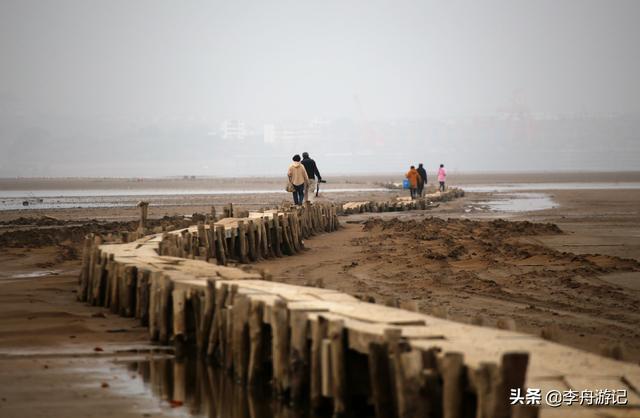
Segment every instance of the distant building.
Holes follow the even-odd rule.
[[[276,126],[273,124],[265,124],[263,127],[263,131],[264,143],[267,144],[272,144],[276,143]]]
[[[315,121],[309,122],[289,122],[285,124],[278,125],[274,124],[263,124],[263,133],[264,143],[269,144],[293,144],[318,139],[320,135],[320,130],[325,124]]]
[[[221,128],[222,138],[225,140],[242,140],[246,138],[248,134],[248,130],[246,125],[243,121],[237,120],[227,120],[222,123]]]

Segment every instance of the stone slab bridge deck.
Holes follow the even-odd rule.
[[[80,282],[79,298],[92,304],[104,306],[121,315],[134,318],[149,328],[150,339],[164,344],[174,343],[178,356],[188,353],[187,346],[194,346],[198,353],[215,361],[234,376],[238,384],[252,386],[271,384],[275,392],[295,403],[308,401],[312,408],[332,408],[335,416],[344,416],[369,404],[379,418],[432,417],[461,418],[556,417],[640,417],[640,366],[605,358],[525,334],[458,323],[411,311],[363,302],[351,296],[334,290],[290,285],[269,280],[245,266],[239,268],[211,263],[220,260],[215,256],[233,236],[238,240],[236,258],[242,258],[243,245],[250,246],[243,224],[259,219],[266,228],[261,233],[267,244],[267,253],[261,252],[255,238],[251,241],[257,257],[269,254],[271,244],[284,244],[283,224],[289,227],[291,254],[304,235],[301,221],[310,213],[274,211],[239,219],[235,218],[167,233],[146,236],[129,243],[105,244],[87,239]],[[545,405],[545,394],[550,390],[581,391],[627,390],[626,406],[565,406],[556,409]],[[521,389],[524,396],[527,387],[542,389],[542,405],[535,407],[510,404],[510,389]],[[321,210],[315,209],[317,225],[337,227],[336,209],[328,206]]]

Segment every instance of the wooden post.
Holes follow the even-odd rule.
[[[295,212],[291,212],[288,217],[288,226],[290,233],[291,245],[294,252],[298,252],[301,250],[299,238],[298,237],[297,224]]]
[[[149,332],[151,340],[154,341],[158,340],[159,336],[160,320],[160,309],[161,287],[161,283],[163,280],[163,273],[159,271],[155,271],[151,273],[150,282],[150,289],[149,294],[150,298],[149,305]]]
[[[465,367],[463,363],[463,353],[449,352],[444,355],[442,371],[443,385],[443,413],[444,418],[463,418],[463,380]],[[506,401],[509,401],[507,396]]]
[[[202,291],[194,289],[190,289],[187,293],[188,297],[191,301],[191,310],[186,314],[190,314],[193,319],[196,347],[199,351],[203,346],[203,342],[202,335],[200,331],[203,325],[203,300],[202,300],[204,296]]]
[[[118,313],[119,309],[119,296],[120,292],[119,290],[120,282],[119,278],[121,273],[119,272],[124,268],[122,264],[115,263],[113,274],[111,282],[111,292],[109,308],[112,313]]]
[[[271,323],[272,335],[272,352],[274,389],[277,395],[282,396],[289,387],[288,365],[289,345],[289,341],[288,312],[286,304],[283,300],[277,300],[272,309]]]
[[[481,362],[475,371],[474,378],[476,388],[477,408],[477,418],[493,418],[493,408],[494,394],[496,387],[496,383],[499,378],[499,369],[496,363]]]
[[[393,418],[397,415],[394,406],[392,390],[393,384],[389,361],[389,352],[387,343],[371,343],[369,346],[369,369],[371,385],[371,392],[375,410],[375,416]]]
[[[197,240],[198,255],[201,256],[206,256],[208,253],[209,243],[208,241],[204,223],[200,220],[198,223],[197,229],[198,233]],[[201,247],[205,247],[205,253],[200,252]]]
[[[175,289],[172,291],[173,307],[173,330],[174,342],[176,349],[176,353],[177,357],[182,357],[184,354],[184,346],[187,337],[185,308],[186,298],[185,290],[181,289]]]
[[[215,226],[213,222],[209,223],[209,228],[206,229],[208,246],[207,258],[208,262],[209,260],[217,258],[216,249],[216,241]]]
[[[317,320],[312,322],[311,370],[310,395],[311,407],[316,410],[322,407],[323,400],[322,381],[322,343],[326,339],[328,331],[328,322],[323,316],[318,316]]]
[[[125,277],[124,275],[126,292],[125,317],[133,317],[135,316],[137,300],[136,301],[137,289],[137,266],[128,266],[125,270]]]
[[[204,294],[204,307],[202,323],[200,328],[198,331],[201,336],[200,338],[201,344],[198,348],[199,353],[206,353],[214,315],[215,301],[215,281],[212,279],[207,279],[207,287]]]
[[[274,213],[273,219],[273,223],[272,234],[273,238],[272,241],[272,245],[274,253],[277,257],[282,257],[282,251],[281,247],[282,241],[281,239],[282,235],[280,224],[280,216]]]
[[[334,417],[344,416],[347,411],[348,392],[347,388],[346,353],[346,344],[344,332],[344,324],[342,320],[330,320],[328,330],[331,347],[331,364],[332,388],[334,411]]]
[[[231,228],[233,229],[230,229],[230,235],[229,242],[227,246],[227,250],[228,258],[236,260],[238,259],[238,257],[236,245],[237,238],[239,235],[239,228],[234,228],[236,229]]]
[[[266,218],[261,221],[262,233],[263,238],[262,243],[263,249],[262,247],[264,257],[270,257],[274,256],[272,245],[271,223],[269,219]]]
[[[77,299],[80,301],[87,301],[87,291],[89,272],[90,268],[92,245],[92,239],[90,236],[86,236],[84,240],[83,249],[82,264],[78,290],[77,295]]]
[[[258,257],[257,258],[256,237],[256,229],[253,220],[248,220],[247,225],[248,248],[249,258],[252,261],[256,261]]]
[[[261,229],[260,225],[263,220],[254,218],[249,221],[253,224],[252,225],[254,240],[254,250],[256,261],[263,259],[262,251],[261,234]]]
[[[398,408],[398,416],[402,418],[425,417],[428,410],[426,399],[421,393],[424,386],[423,377],[423,370],[422,353],[414,350],[409,352],[399,353],[399,360],[398,365],[401,371],[395,375],[400,377],[396,383],[402,396],[398,397],[399,401]]]
[[[226,265],[227,263],[226,250],[225,246],[226,242],[225,235],[224,226],[219,226],[215,228],[216,236],[216,253],[217,263],[220,265]]]
[[[216,357],[221,361],[221,344],[224,320],[223,321],[224,310],[223,312],[228,286],[223,286],[220,288],[215,290],[215,295],[214,314],[207,349],[207,355],[211,357]]]
[[[187,377],[186,365],[183,360],[176,360],[173,364],[173,395],[171,400],[180,402],[185,403],[187,396],[187,384],[186,375]]]
[[[234,306],[227,306],[224,312],[225,317],[224,324],[224,337],[222,341],[223,353],[223,365],[225,369],[229,372],[233,369],[233,334]]]
[[[246,228],[244,221],[240,220],[238,223],[238,228],[237,228],[239,243],[239,249],[240,255],[239,253],[240,262],[244,264],[248,263],[247,239]]]
[[[104,302],[105,296],[105,291],[108,272],[107,269],[107,264],[109,261],[109,257],[106,253],[101,259],[99,280],[96,283],[94,304],[98,306],[102,306]]]
[[[293,403],[297,403],[308,395],[309,387],[310,354],[308,344],[308,323],[306,311],[292,311],[290,317],[291,335],[289,364],[291,387],[291,399]]]
[[[509,401],[510,390],[519,388],[523,390],[529,357],[528,353],[524,352],[511,352],[503,354],[501,361],[500,371],[497,388],[494,393],[494,406],[493,417],[498,418],[507,418],[511,416],[511,405]]]
[[[263,318],[264,302],[257,300],[252,300],[250,309],[249,320],[250,352],[249,358],[248,381],[249,385],[254,386],[258,384],[260,378],[264,376],[264,358],[263,335],[262,331],[263,325]]]
[[[291,238],[289,225],[288,218],[288,214],[279,215],[279,222],[282,228],[282,233],[285,251],[286,255],[293,255],[295,252],[292,242],[292,238]]]
[[[236,380],[243,385],[247,383],[247,376],[250,350],[249,343],[249,319],[251,303],[248,297],[239,293],[235,298],[233,306],[232,342],[233,360],[233,367]]]
[[[159,341],[163,344],[168,344],[170,334],[169,317],[170,302],[172,287],[172,281],[167,277],[163,275],[160,281],[160,289],[159,312]]]
[[[93,294],[96,282],[100,276],[100,265],[102,258],[100,255],[100,248],[96,245],[94,245],[93,250],[91,257],[91,270],[89,274],[89,279],[87,283],[87,302],[89,305],[93,305]]]
[[[146,232],[146,226],[148,211],[149,202],[140,201],[137,205],[140,209],[140,218],[138,230],[143,236]]]
[[[138,269],[137,276],[137,291],[136,318],[140,320],[141,325],[148,326],[149,318],[150,289],[149,288],[150,270],[142,270]]]

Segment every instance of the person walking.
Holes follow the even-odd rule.
[[[415,168],[415,166],[411,165],[410,170],[406,173],[405,177],[409,180],[409,184],[410,194],[412,200],[416,198],[418,183],[420,179],[420,176],[418,172]]]
[[[311,159],[308,152],[303,152],[302,156],[303,158],[301,162],[305,169],[309,180],[307,187],[305,187],[304,198],[304,202],[309,202],[312,200],[314,191],[316,187],[316,175],[318,183],[322,179],[320,174],[315,161]]]
[[[308,184],[309,180],[307,173],[304,167],[301,163],[301,156],[297,154],[292,157],[293,161],[290,165],[287,173],[289,181],[293,187],[293,199],[295,205],[302,205],[304,198],[304,192],[305,188]]]
[[[440,166],[437,174],[439,185],[439,190],[442,192],[446,191],[445,190],[446,175],[446,171],[443,164],[440,164]]]
[[[427,182],[427,175],[426,171],[423,166],[423,163],[419,163],[419,165],[417,169],[418,174],[420,175],[420,179],[418,182],[417,189],[417,193],[418,197],[422,198],[424,194],[424,188]]]

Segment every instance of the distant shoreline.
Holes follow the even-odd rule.
[[[110,177],[34,177],[0,178],[0,190],[44,190],[51,189],[70,190],[99,189],[103,190],[114,189],[169,189],[180,188],[197,190],[215,188],[219,190],[232,189],[263,189],[283,186],[285,180],[284,176],[244,177],[168,177],[164,178]],[[599,172],[597,171],[567,172],[458,172],[450,170],[448,180],[451,184],[467,184],[526,183],[587,182],[640,182],[640,171]],[[404,172],[392,173],[362,174],[347,175],[343,174],[325,174],[323,178],[327,180],[326,188],[352,188],[356,186],[370,186],[390,182],[399,182],[404,178]],[[436,174],[428,171],[428,182],[433,183]]]

